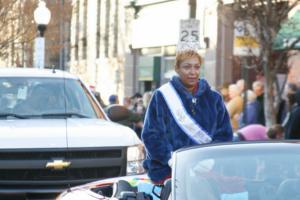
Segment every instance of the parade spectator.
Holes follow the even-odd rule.
[[[222,96],[223,98],[224,103],[226,104],[228,103],[230,99],[229,94],[228,86],[229,85],[225,84],[221,86],[218,90]]]
[[[243,99],[240,94],[240,90],[238,86],[236,84],[233,84],[229,85],[229,92],[230,100],[227,104],[226,107],[228,111],[230,118],[231,123],[233,130],[237,130],[238,128],[238,122],[239,116],[243,109]]]
[[[150,91],[148,91],[144,93],[143,98],[143,102],[144,108],[147,108],[149,104],[150,100],[152,96],[152,92]]]
[[[293,110],[291,109],[296,106],[297,102],[296,94],[298,89],[296,85],[294,84],[288,84],[287,95],[286,93],[287,97],[286,95],[287,101],[287,110],[289,111]]]
[[[140,99],[142,98],[142,95],[138,92],[134,94],[131,98],[132,102],[134,102],[134,104]]]
[[[109,98],[109,103],[110,105],[115,104],[119,104],[119,101],[118,96],[113,94],[114,95],[110,95]]]
[[[252,85],[252,88],[257,97],[258,105],[258,112],[257,110],[258,118],[258,123],[262,125],[265,125],[265,121],[264,108],[264,86],[263,82],[259,81],[254,81]]]
[[[104,108],[106,107],[106,104],[104,102],[101,97],[100,92],[96,91],[95,90],[94,95],[95,97],[103,109]]]
[[[132,104],[133,102],[133,107],[132,109],[133,111],[142,115],[145,111],[145,108],[143,104],[143,96],[139,93],[135,93],[131,98]]]
[[[272,126],[268,129],[267,134],[270,140],[271,139],[283,139],[284,129],[280,124],[276,124]]]
[[[133,109],[134,112],[140,114],[141,116],[145,116],[144,115],[146,111],[146,108],[144,106],[143,100],[142,98],[138,98],[135,103]]]
[[[146,109],[143,104],[143,96],[138,92],[131,97],[130,96],[130,101],[127,101],[127,103],[128,109],[130,109],[132,113],[139,116],[140,120],[138,123],[135,123],[134,129],[138,136],[141,137],[141,132],[142,132],[144,116],[146,111]]]
[[[123,100],[123,105],[127,108],[131,110],[133,106],[131,102],[131,98],[129,97],[124,97]]]
[[[95,87],[91,85],[89,87],[93,95],[94,95],[98,102],[101,106],[103,108],[107,107],[106,106],[104,102],[101,97],[100,92],[96,91]]]
[[[246,126],[241,129],[240,128],[237,132],[238,137],[240,141],[260,140],[267,140],[268,138],[267,133],[267,129],[266,127],[259,124],[253,124]]]
[[[142,138],[146,148],[147,156],[144,162],[144,167],[147,171],[150,178],[155,184],[160,184],[171,175],[171,165],[172,167],[171,153],[180,148],[200,144],[215,142],[221,142],[232,141],[232,131],[228,114],[220,94],[212,89],[210,87],[206,80],[202,79],[199,80],[200,68],[203,61],[201,57],[196,51],[190,50],[186,50],[177,53],[176,57],[175,68],[178,76],[173,76],[171,80],[156,90],[155,90],[146,113]]]
[[[246,117],[244,112],[241,113],[239,119],[239,128],[241,128],[247,125],[252,124],[256,124],[258,123],[257,112],[258,107],[258,103],[256,99],[256,96],[254,92],[250,90],[247,90],[247,102],[245,110],[246,114]]]
[[[290,112],[286,123],[284,124],[285,136],[286,139],[300,139],[300,89],[298,89],[295,95],[296,101],[296,102],[293,107],[292,107]]]
[[[285,129],[287,129],[288,123],[290,123],[290,118],[292,110],[297,106],[296,96],[297,88],[298,87],[294,88],[295,85],[293,84],[288,84],[287,88],[286,101],[286,105],[285,105],[287,112],[286,114],[283,122],[282,125],[284,128]],[[285,134],[284,138],[285,137],[287,140],[287,134]],[[286,133],[286,131],[284,132]]]
[[[277,118],[278,123],[282,124],[286,123],[286,120],[288,120],[291,109],[296,105],[296,97],[297,85],[289,83],[289,84],[286,85],[284,93],[284,97],[280,102],[278,111]]]
[[[243,79],[239,79],[236,83],[236,84],[240,90],[241,95],[244,91],[245,89],[245,80]]]

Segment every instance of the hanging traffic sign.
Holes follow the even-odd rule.
[[[189,19],[185,20],[181,20],[180,23],[180,30],[179,39],[177,47],[177,51],[194,50],[198,51],[200,49],[199,34],[199,27],[200,21],[196,19]]]

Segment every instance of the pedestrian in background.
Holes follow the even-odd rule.
[[[118,96],[113,94],[114,95],[110,95],[109,98],[109,103],[110,105],[115,104],[119,104],[119,100]]]
[[[244,79],[240,79],[236,82],[236,86],[237,85],[239,89],[241,94],[245,91],[245,80]]]
[[[202,79],[199,80],[200,68],[203,61],[200,55],[195,50],[186,50],[177,53],[176,57],[175,70],[179,76],[173,76],[170,81],[159,88],[155,90],[146,113],[142,135],[142,139],[146,148],[147,156],[144,162],[144,167],[147,171],[150,178],[155,184],[160,184],[171,175],[171,169],[172,163],[171,156],[173,152],[180,148],[200,144],[231,141],[233,136],[230,123],[230,119],[222,99],[221,95],[210,87],[206,80]]]
[[[223,98],[224,103],[226,104],[228,103],[230,99],[229,95],[229,91],[228,86],[230,85],[226,84],[223,84],[223,85],[219,87],[218,91],[219,91]]]
[[[258,115],[258,123],[262,125],[265,125],[265,121],[264,106],[264,83],[261,81],[256,81],[252,83],[252,88],[257,97],[258,107],[257,113]]]
[[[102,108],[105,108],[106,106],[102,98],[101,99],[101,95],[100,92],[96,91],[95,87],[90,85],[89,87],[92,93],[95,97]]]
[[[276,124],[272,126],[268,129],[267,134],[270,140],[271,139],[283,139],[284,132],[284,128],[279,124]]]
[[[144,108],[147,108],[151,99],[152,95],[152,91],[148,91],[144,93],[143,96],[143,102]]]
[[[289,118],[291,110],[297,105],[296,97],[296,93],[298,89],[296,84],[287,84],[285,90],[285,94],[284,98],[280,103],[278,111],[278,116],[280,116],[281,121],[279,121],[284,127]]]
[[[288,115],[288,120],[287,118],[285,125],[284,123],[285,138],[288,139],[300,139],[300,90],[299,88],[295,94],[296,103],[293,105]]]
[[[239,116],[241,113],[243,109],[243,99],[241,96],[241,91],[239,87],[235,84],[231,84],[230,86],[229,84],[229,94],[230,100],[226,105],[230,118],[231,124],[234,131],[236,131],[237,130],[239,126],[238,124]]]
[[[241,129],[239,129],[236,133],[238,137],[238,141],[245,141],[264,140],[268,140],[267,132],[267,128],[265,126],[258,124],[251,124],[246,126]]]
[[[131,102],[132,100],[133,106],[132,111],[142,116],[143,116],[146,110],[146,108],[144,106],[143,100],[143,96],[139,93],[134,94],[131,98]]]
[[[123,105],[130,110],[132,110],[133,104],[132,106],[131,98],[127,96],[128,97],[124,97],[123,100]]]
[[[239,128],[241,128],[247,125],[252,124],[258,124],[258,113],[257,115],[258,109],[258,103],[256,99],[256,96],[254,92],[250,90],[247,90],[247,103],[245,109],[246,112],[246,116],[244,116],[245,114],[244,112],[241,113],[239,117]]]
[[[142,94],[141,94],[137,92],[131,98],[132,108],[131,106],[131,111],[137,115],[139,115],[141,120],[140,119],[139,123],[136,123],[134,129],[138,136],[141,137],[141,134],[143,126],[144,117],[146,110],[146,109],[143,104],[143,101]]]

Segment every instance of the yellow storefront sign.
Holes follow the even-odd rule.
[[[256,39],[257,38],[246,36],[236,36],[234,39],[234,47],[240,48],[238,47],[258,48],[259,46],[259,45]]]

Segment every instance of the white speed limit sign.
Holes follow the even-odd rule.
[[[195,19],[188,19],[186,20],[181,20],[180,23],[180,31],[179,40],[177,48],[177,51],[181,51],[190,49],[191,50],[196,50],[200,49],[199,36],[199,20]]]

